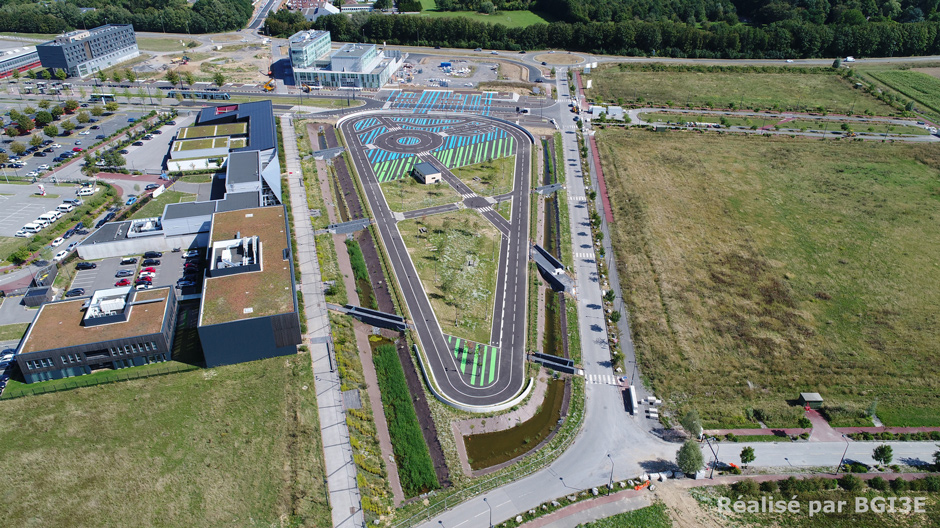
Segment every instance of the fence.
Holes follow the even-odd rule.
[[[65,380],[53,380],[49,382],[40,383],[35,386],[29,385],[13,388],[8,387],[0,396],[0,400],[5,400],[70,390],[86,387],[145,378],[195,370],[200,367],[182,363],[176,364],[169,364],[158,368],[137,370],[142,367],[129,368],[110,372],[109,375],[93,376],[95,375],[81,376]]]
[[[409,528],[421,522],[429,522],[430,518],[446,511],[451,507],[455,506],[498,487],[519,480],[536,472],[557,458],[567,450],[579,434],[583,423],[584,409],[582,408],[577,417],[577,421],[565,434],[554,448],[543,450],[526,458],[505,472],[479,482],[475,485],[464,488],[444,497],[415,514],[392,525],[395,528]],[[582,392],[581,399],[585,396]]]

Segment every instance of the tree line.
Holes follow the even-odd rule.
[[[723,22],[694,25],[666,20],[654,21],[632,20],[621,22],[557,22],[515,28],[475,21],[464,17],[436,18],[406,15],[398,16],[358,13],[353,16],[329,15],[308,24],[299,13],[282,10],[266,18],[266,30],[272,36],[285,37],[304,29],[330,30],[334,41],[364,41],[394,45],[429,45],[464,48],[488,48],[514,50],[552,48],[613,55],[707,58],[807,58],[841,56],[914,56],[940,53],[940,22],[897,23],[893,22],[870,23],[863,25],[824,25],[792,20],[759,27],[739,24],[733,26]]]
[[[60,33],[78,28],[92,28],[107,24],[132,24],[136,31],[183,33],[208,33],[229,31],[245,27],[253,12],[251,0],[198,0],[191,6],[184,0],[66,0],[61,2],[29,3],[19,0],[0,1],[0,31],[35,33]],[[83,13],[79,8],[95,8]]]

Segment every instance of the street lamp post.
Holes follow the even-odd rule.
[[[483,500],[485,502],[489,509],[489,528],[493,528],[492,515],[492,507],[490,506],[486,497],[484,497]]]
[[[613,462],[612,458],[609,453],[607,453],[607,457],[609,460],[611,464],[611,470],[608,487],[608,492],[607,494],[609,497],[613,484],[614,462]]]
[[[846,447],[838,465],[836,469],[836,473],[838,473],[842,466],[846,455],[849,444],[848,439],[847,439],[845,434],[841,434],[842,438],[845,439],[846,445]]]

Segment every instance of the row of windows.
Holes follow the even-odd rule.
[[[112,356],[119,356],[131,354],[137,354],[146,352],[157,351],[157,346],[155,342],[143,342],[145,343],[134,344],[109,348],[109,351]]]
[[[60,356],[63,364],[68,364],[83,361],[83,359],[80,355],[76,354],[68,354]]]
[[[54,366],[54,361],[50,358],[42,358],[35,360],[30,360],[26,361],[27,368],[31,370],[41,368],[50,367]]]

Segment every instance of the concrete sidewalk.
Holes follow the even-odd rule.
[[[364,519],[356,478],[357,470],[352,457],[352,452],[343,404],[340,381],[327,346],[332,341],[323,288],[317,257],[314,232],[309,220],[309,212],[296,143],[296,137],[291,118],[285,115],[280,117],[288,172],[287,177],[292,206],[293,226],[297,247],[293,248],[297,255],[302,279],[301,288],[304,298],[308,332],[303,338],[309,347],[314,371],[327,482],[332,513],[332,527],[363,527]]]

